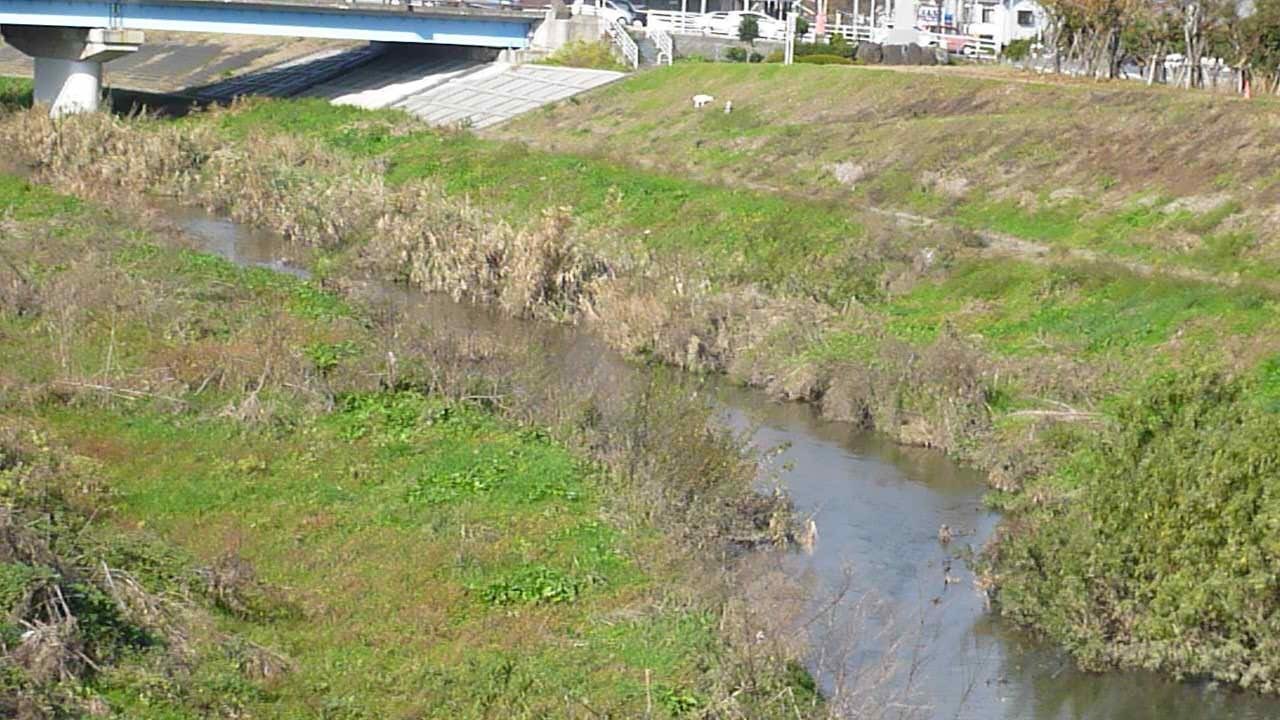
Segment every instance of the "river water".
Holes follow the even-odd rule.
[[[810,628],[816,674],[827,689],[841,682],[829,658],[855,676],[891,668],[892,704],[876,717],[930,720],[1257,720],[1280,717],[1280,702],[1203,683],[1177,683],[1149,673],[1082,674],[1061,652],[1009,626],[987,612],[964,558],[991,537],[999,517],[984,508],[982,476],[933,451],[897,446],[882,437],[819,418],[809,405],[773,403],[760,392],[720,384],[716,391],[725,422],[746,433],[760,450],[777,450],[769,466],[802,513],[813,514],[819,537],[811,553],[790,553],[780,561],[783,568],[812,592],[814,608],[828,608]],[[472,327],[491,332],[538,334],[576,373],[608,376],[639,371],[585,333],[562,327],[515,321],[483,309],[389,285],[377,287],[378,297],[453,327]],[[305,271],[287,261],[288,248],[278,236],[184,210],[175,210],[176,219],[206,249],[238,262],[305,276]],[[940,525],[950,527],[954,539],[945,544],[938,539]]]

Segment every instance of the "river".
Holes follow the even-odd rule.
[[[898,446],[878,435],[820,419],[810,405],[775,403],[759,392],[713,382],[725,421],[745,433],[760,451],[778,449],[769,466],[802,513],[814,516],[819,536],[812,552],[787,553],[780,565],[812,592],[814,608],[832,608],[810,627],[815,673],[827,690],[839,682],[836,672],[816,658],[839,658],[851,677],[892,667],[894,706],[881,707],[882,717],[928,720],[1257,720],[1280,717],[1280,702],[1207,683],[1180,683],[1144,672],[1081,673],[1061,651],[1040,642],[988,613],[965,559],[991,536],[1000,518],[983,506],[983,476],[933,451]],[[586,333],[569,328],[510,320],[488,310],[386,284],[375,289],[382,299],[432,317],[434,322],[501,333],[534,333],[561,356],[574,374],[606,376],[639,371]],[[240,263],[305,275],[304,271],[286,261],[288,250],[281,238],[187,210],[174,210],[175,218],[205,249]],[[943,524],[952,530],[952,541],[943,544],[938,533]]]

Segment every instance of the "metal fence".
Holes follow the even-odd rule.
[[[676,35],[696,35],[734,39],[738,36],[735,30],[707,21],[708,15],[694,12],[668,11],[652,11],[648,11],[648,26]],[[944,48],[950,52],[977,59],[993,59],[999,56],[1000,46],[995,40],[974,35],[952,34],[920,31],[918,43],[923,46]],[[868,23],[841,24],[827,23],[821,35],[812,28],[798,39],[803,42],[827,42],[838,36],[851,43],[864,42],[883,42],[892,28],[892,23],[876,25]]]

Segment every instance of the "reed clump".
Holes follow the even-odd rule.
[[[53,121],[38,112],[22,112],[0,121],[0,138],[22,149],[40,178],[76,192],[105,197],[116,191],[164,193],[275,230],[302,246],[347,253],[355,267],[344,270],[398,278],[425,291],[445,293],[458,300],[495,305],[510,315],[587,323],[615,348],[691,370],[728,373],[733,379],[762,388],[778,399],[817,402],[827,416],[885,432],[903,442],[964,453],[990,434],[987,400],[991,367],[978,350],[952,334],[920,349],[895,339],[882,327],[883,321],[854,302],[841,311],[815,299],[767,293],[751,285],[713,287],[701,271],[620,257],[611,260],[593,248],[602,244],[580,234],[567,207],[551,207],[518,228],[428,179],[390,185],[377,161],[342,154],[314,139],[272,133],[253,143],[223,141],[211,128],[214,122],[175,124],[97,115]],[[856,329],[876,349],[864,359],[796,357],[795,348],[813,346],[834,326]]]

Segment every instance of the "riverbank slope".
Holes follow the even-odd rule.
[[[1267,691],[1276,688],[1274,585],[1280,581],[1280,552],[1271,541],[1280,342],[1268,233],[1276,167],[1259,148],[1277,132],[1269,105],[1127,86],[1046,85],[860,69],[692,65],[642,74],[508,127],[538,145],[426,128],[396,113],[369,113],[312,102],[254,103],[176,123],[77,120],[72,142],[50,143],[55,128],[36,114],[16,114],[0,128],[46,181],[80,192],[168,194],[286,232],[336,287],[370,272],[527,316],[586,323],[620,349],[697,370],[716,370],[785,398],[816,402],[827,416],[883,431],[903,442],[937,447],[986,467],[1010,520],[989,558],[988,588],[1001,610],[1071,648],[1086,666],[1133,665],[1218,678]],[[696,113],[686,104],[691,89],[741,97],[732,113]],[[1099,135],[1126,140],[1103,152],[1083,143]],[[1148,172],[1121,174],[1140,156]],[[1170,139],[1183,126],[1197,142]]]
[[[239,266],[195,249],[176,227],[130,210],[110,210],[0,173],[0,614],[0,709],[17,717],[493,717],[681,716],[704,708],[739,717],[819,715],[823,709],[798,661],[804,644],[770,626],[729,580],[726,539],[785,533],[785,506],[754,494],[755,466],[729,435],[709,426],[706,408],[678,378],[589,400],[565,392],[519,343],[436,327],[431,318],[376,309],[286,273]],[[621,399],[630,390],[647,393],[643,409]],[[677,453],[664,462],[649,442]],[[784,620],[774,604],[768,623]]]

